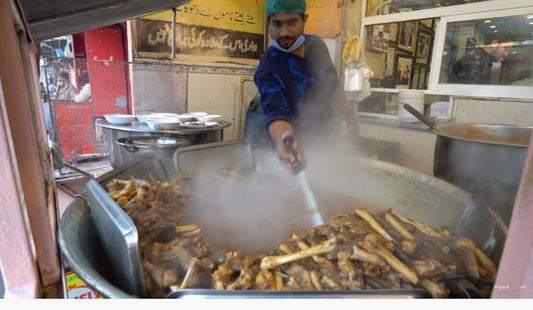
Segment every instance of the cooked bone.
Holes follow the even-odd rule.
[[[390,211],[391,210],[388,210],[383,212],[386,221],[401,235],[405,238],[414,240],[415,238],[401,223],[397,220],[396,219]]]
[[[279,256],[267,256],[262,259],[260,264],[261,270],[267,270],[289,262],[297,260],[314,255],[318,255],[329,252],[335,249],[335,238],[330,239],[319,245],[308,248],[308,249],[297,252]]]
[[[442,283],[436,283],[426,278],[424,278],[420,280],[420,284],[431,294],[433,298],[442,298],[449,297],[449,291],[447,288],[446,289]]]
[[[386,240],[390,242],[395,242],[395,241],[383,228],[366,210],[367,209],[358,209],[354,212],[362,218],[373,228]]]
[[[320,276],[316,270],[311,270],[310,272],[311,276],[311,280],[314,286],[317,290],[322,290],[322,287],[320,283]]]
[[[387,263],[394,269],[398,272],[413,284],[418,284],[418,278],[414,270],[410,268],[398,259],[384,246],[377,242],[375,236],[369,234],[363,243],[363,248],[368,251],[376,254],[384,258]]]
[[[423,260],[412,260],[411,265],[415,270],[419,277],[431,277],[445,273],[446,273],[446,267],[439,262],[435,260],[431,259],[427,259]]]
[[[351,259],[365,261],[378,266],[384,266],[386,263],[384,259],[380,256],[376,254],[371,253],[361,248],[354,244]]]
[[[404,253],[410,256],[413,256],[415,253],[417,245],[415,240],[413,239],[405,239],[400,242],[400,250]]]
[[[426,235],[437,238],[444,238],[445,234],[442,233],[425,225],[419,221],[415,220],[411,220],[404,217],[394,210],[391,209],[390,212],[391,212],[402,221],[413,226],[421,232]]]
[[[304,290],[314,290],[315,286],[313,285],[311,276],[310,271],[303,266],[297,263],[292,263],[286,270],[287,274],[290,275],[292,280],[296,281],[296,285],[299,289]]]
[[[353,281],[356,276],[360,273],[350,260],[351,254],[349,250],[345,250],[337,253],[338,259],[338,266],[340,271],[347,277],[350,282]]]
[[[212,279],[211,273],[207,272],[203,267],[200,260],[194,256],[190,263],[184,278],[179,288],[181,289],[192,288],[210,288],[211,283]]]
[[[470,248],[474,253],[479,263],[483,268],[487,270],[488,274],[487,273],[486,278],[493,282],[495,278],[497,270],[495,265],[489,257],[472,241],[468,239],[464,238],[458,238],[455,244],[459,247],[463,247],[462,246]]]
[[[276,290],[276,280],[274,276],[270,271],[259,271],[256,276],[255,279],[255,287],[256,289],[265,290]]]
[[[276,271],[274,275],[275,276],[276,286],[276,290],[278,290],[279,291],[284,289],[284,284],[283,280],[285,277],[285,275],[280,272]]]
[[[469,247],[462,245],[458,246],[460,247],[463,253],[464,259],[465,267],[469,276],[474,279],[479,279],[480,275],[479,267],[477,261],[474,251]]]

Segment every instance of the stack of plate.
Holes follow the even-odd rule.
[[[405,104],[409,104],[420,113],[424,114],[424,90],[399,90],[399,97],[398,116],[401,121],[407,123],[416,123],[420,121],[413,115],[402,106]]]

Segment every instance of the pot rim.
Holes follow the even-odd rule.
[[[521,148],[528,148],[533,130],[533,126],[529,125],[516,125],[502,124],[480,123],[443,123],[434,125],[435,129],[432,131],[437,135],[452,139],[478,143],[483,144],[520,147]],[[447,132],[445,130],[453,127],[463,127],[467,128],[472,127],[491,127],[505,129],[515,129],[525,131],[529,130],[530,137],[527,140],[527,142],[511,142],[493,141],[459,136],[452,133]],[[512,136],[500,135],[503,137],[516,137],[516,135]]]

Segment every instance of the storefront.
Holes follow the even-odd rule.
[[[79,120],[81,127],[72,126],[73,104],[54,105],[64,121],[59,137],[79,134],[81,138],[61,141],[76,155],[102,152],[96,119],[108,113],[144,114],[154,112],[180,113],[202,111],[220,115],[232,125],[223,128],[223,141],[243,139],[246,111],[257,94],[252,78],[260,57],[269,44],[265,28],[264,1],[219,1],[215,4],[192,0],[169,5],[166,1],[153,1],[149,9],[145,6],[117,12],[110,8],[79,7],[80,16],[69,12],[55,12],[63,18],[40,16],[31,7],[34,1],[22,1],[20,8],[15,1],[2,4],[2,32],[6,47],[1,52],[2,147],[4,188],[2,196],[0,274],[6,298],[55,296],[65,280],[57,238],[60,215],[58,208],[59,201],[39,86],[39,55],[35,43],[63,35],[83,34],[83,48],[73,45],[74,56],[68,62],[74,85],[82,87],[80,60],[84,57],[93,88],[93,104],[83,112],[90,116]],[[403,114],[399,94],[402,90],[421,90],[424,94],[423,113],[437,123],[482,123],[496,125],[532,126],[533,122],[533,85],[531,81],[533,28],[533,6],[525,0],[487,1],[318,1],[307,1],[310,15],[306,30],[323,38],[344,84],[346,94],[359,121],[362,136],[393,151],[394,157],[377,152],[374,156],[431,177],[439,177],[434,170],[435,145],[440,136],[425,125]],[[531,243],[526,225],[533,212],[527,201],[531,196],[531,149],[527,152],[528,139],[524,144],[522,175],[514,175],[513,191],[505,202],[506,212],[504,224],[509,229],[492,297],[531,297],[530,273],[517,275],[517,269],[527,270],[530,249],[522,251],[519,246]],[[351,69],[365,67],[368,76],[351,90],[347,78]],[[360,42],[360,58],[354,61],[344,58],[346,43]],[[112,51],[113,44],[102,45],[102,37],[121,44]],[[94,138],[89,144],[85,136]]]

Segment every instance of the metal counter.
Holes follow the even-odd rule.
[[[146,124],[136,120],[130,124],[124,125],[119,125],[111,124],[102,118],[95,121],[95,125],[105,129],[105,135],[109,151],[109,159],[111,166],[115,168],[124,164],[121,154],[121,147],[117,142],[118,138],[138,136],[154,136],[183,137],[188,138],[192,144],[198,144],[215,142],[219,142],[223,141],[223,130],[231,126],[231,122],[220,120],[217,125],[205,128],[180,128],[173,130],[153,130]]]

